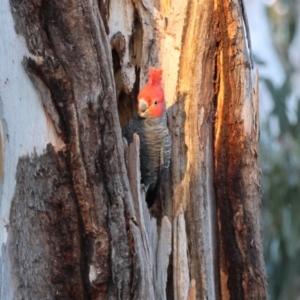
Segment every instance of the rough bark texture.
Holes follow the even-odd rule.
[[[42,156],[20,158],[17,174],[17,185],[11,209],[9,233],[12,267],[16,281],[15,298],[56,299],[266,299],[259,219],[260,199],[259,189],[257,93],[253,99],[249,64],[243,28],[243,10],[240,1],[197,0],[181,1],[118,0],[112,1],[76,0],[10,0],[16,31],[25,38],[30,55],[24,58],[23,65],[35,87],[40,93],[45,112],[63,142],[63,152],[56,153],[50,145]],[[132,145],[123,145],[120,128],[133,114],[138,90],[145,82],[149,66],[163,67],[169,126],[172,135],[173,149],[169,178],[165,183],[161,198],[149,213],[140,185],[139,158],[139,140],[136,136]],[[25,176],[26,167],[30,172]]]
[[[57,131],[61,130],[66,146],[66,153],[69,171],[72,178],[72,183],[78,204],[85,239],[84,248],[86,255],[84,277],[89,279],[89,294],[94,300],[108,295],[114,298],[131,299],[132,272],[130,243],[126,221],[131,213],[129,203],[130,196],[123,155],[121,135],[115,99],[114,82],[111,72],[111,51],[97,4],[86,1],[25,1],[19,2],[11,1],[18,33],[24,35],[30,52],[37,57],[24,59],[24,66],[32,78],[38,78],[32,83],[43,85],[43,90],[49,90],[51,97],[44,99],[47,112],[53,120],[58,120]]]
[[[86,299],[87,293],[85,279],[82,275],[84,271],[84,252],[82,252],[83,240],[83,235],[81,231],[77,204],[70,177],[63,153],[56,154],[50,145],[46,154],[41,156],[25,157],[20,160],[17,169],[17,184],[12,202],[9,224],[9,232],[10,236],[9,251],[12,262],[12,271],[16,278],[17,285],[15,292],[15,299]]]
[[[141,237],[135,239],[136,256],[134,256],[134,264],[141,272],[137,283],[140,287],[140,292],[135,299],[167,299],[166,291],[167,277],[167,272],[169,261],[169,257],[171,250],[172,229],[171,224],[167,216],[162,217],[158,225],[156,219],[151,217],[145,201],[145,195],[140,183],[140,179],[139,148],[139,139],[138,135],[134,135],[134,142],[128,147],[124,138],[125,155],[128,175],[132,192],[135,211],[137,218],[133,220],[138,224],[141,231]]]
[[[218,3],[219,15],[220,51],[218,58],[218,66],[219,90],[217,98],[217,118],[215,126],[215,187],[217,202],[219,238],[219,250],[221,293],[223,299],[266,299],[265,277],[262,244],[260,230],[260,173],[258,157],[258,143],[259,129],[257,85],[254,92],[252,88],[250,66],[246,50],[244,31],[242,26],[243,22],[241,7],[238,1]]]
[[[174,209],[178,208],[181,203],[187,212],[186,218],[189,247],[189,271],[191,279],[195,279],[198,299],[213,299],[218,298],[219,290],[216,260],[216,234],[215,201],[213,187],[213,154],[212,150],[213,138],[214,93],[216,37],[213,9],[213,2],[203,4],[207,1],[189,1],[186,10],[186,16],[179,66],[179,73],[176,91],[176,101],[172,111],[172,123],[174,150],[172,160],[173,197]],[[194,42],[199,39],[199,43]]]

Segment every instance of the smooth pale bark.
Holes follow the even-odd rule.
[[[1,238],[10,255],[2,269],[9,287],[9,295],[2,292],[6,299],[43,299],[56,297],[71,299],[266,299],[259,219],[259,165],[257,151],[258,128],[257,101],[253,96],[248,55],[243,28],[243,12],[240,1],[139,1],[119,0],[107,2],[87,0],[19,1],[10,0],[16,32],[25,39],[28,54],[24,51],[19,55],[18,68],[22,64],[34,87],[32,92],[38,100],[31,108],[41,117],[37,120],[26,119],[38,132],[40,124],[47,124],[54,137],[39,145],[43,151],[22,153],[12,150],[17,160],[17,167],[6,164],[8,156],[4,156],[4,178],[7,171],[15,174],[16,182],[13,193],[6,203],[9,213],[8,238]],[[167,106],[168,122],[173,142],[172,158],[169,176],[164,185],[161,197],[149,212],[140,185],[138,136],[130,147],[122,140],[120,127],[132,116],[139,87],[145,83],[149,66],[161,67],[164,72],[164,84]],[[10,93],[5,101],[18,101]],[[6,131],[11,131],[13,125],[10,119]],[[24,101],[30,108],[30,100],[27,96]]]

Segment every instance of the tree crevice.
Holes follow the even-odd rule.
[[[47,1],[33,0],[11,1],[12,12],[17,32],[25,38],[30,57],[24,58],[24,66],[35,87],[41,93],[41,100],[61,143],[61,148],[48,147],[44,155],[20,158],[17,172],[17,184],[10,214],[11,229],[9,233],[13,273],[17,281],[16,299],[30,298],[39,299],[55,298],[56,290],[63,299],[191,299],[264,299],[266,294],[259,220],[260,189],[259,184],[257,93],[253,96],[249,65],[243,28],[243,9],[240,1],[170,1],[118,0],[114,1],[60,0]],[[140,180],[139,139],[136,135],[129,146],[122,138],[121,129],[134,114],[139,89],[146,81],[150,66],[162,67],[168,120],[173,143],[170,171],[157,202],[149,212]],[[31,241],[27,233],[22,235],[23,227],[36,238]],[[36,279],[42,290],[32,284]]]

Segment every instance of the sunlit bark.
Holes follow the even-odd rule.
[[[18,146],[30,134],[40,136],[31,141],[24,152],[11,148],[13,152],[4,155],[4,189],[14,189],[1,205],[8,222],[8,234],[3,232],[2,270],[3,283],[1,299],[55,299],[266,299],[260,228],[260,175],[257,149],[258,135],[258,121],[257,90],[253,91],[248,50],[243,29],[243,11],[238,1],[122,1],[55,0],[51,1],[29,0],[18,1],[10,0],[10,6],[16,32],[21,40],[23,49],[17,49],[18,61],[9,63],[23,76],[18,82],[32,87],[22,100],[26,103],[25,120],[35,128],[21,136],[21,129],[12,127],[17,114],[3,113],[5,148],[11,143]],[[162,67],[169,125],[173,142],[172,160],[168,179],[165,183],[160,198],[149,212],[145,204],[143,191],[140,186],[139,161],[139,138],[135,137],[133,144],[128,146],[121,136],[121,126],[132,116],[139,87],[144,84],[150,66]],[[15,93],[1,94],[1,101],[15,103],[19,103]],[[5,51],[1,53],[1,62],[9,58],[9,34],[4,37]],[[15,165],[8,165],[9,155],[15,156]],[[14,175],[15,181],[6,177],[8,173]],[[6,26],[12,32],[12,20]],[[26,74],[20,69],[21,59]],[[31,110],[39,117],[31,118]],[[37,101],[30,102],[33,95]]]

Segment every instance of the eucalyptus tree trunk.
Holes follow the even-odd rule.
[[[5,0],[1,9],[1,118],[1,215],[3,222],[1,226],[1,299],[266,299],[266,287],[260,228],[260,176],[258,152],[258,110],[257,83],[252,87],[250,58],[246,40],[247,22],[241,1],[201,1],[115,0],[111,1],[71,0]],[[135,136],[133,144],[127,145],[121,136],[121,127],[132,117],[139,88],[145,83],[150,65],[162,68],[169,126],[173,139],[171,166],[159,200],[149,211],[140,185],[139,156],[139,137]]]

